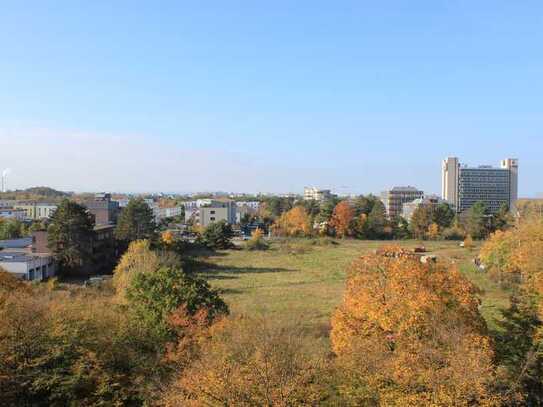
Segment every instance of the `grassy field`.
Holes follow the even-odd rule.
[[[233,314],[238,314],[264,316],[303,324],[313,329],[326,331],[334,308],[341,302],[347,266],[357,257],[390,242],[347,240],[331,244],[313,244],[308,240],[298,240],[288,244],[274,242],[268,251],[227,250],[219,252],[204,258],[200,266],[200,273],[215,287],[220,289]],[[499,317],[499,310],[508,304],[508,294],[491,281],[486,274],[476,270],[471,261],[478,254],[478,249],[469,250],[459,247],[457,242],[423,242],[429,252],[456,262],[464,273],[481,289],[482,306],[481,311],[492,329],[494,318]],[[414,247],[421,244],[414,241],[401,242],[402,247]]]

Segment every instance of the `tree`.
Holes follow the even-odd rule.
[[[92,217],[84,207],[65,198],[59,205],[51,217],[48,229],[48,246],[63,271],[68,273],[79,269],[92,260],[91,256],[94,221]]]
[[[277,220],[273,226],[273,228],[276,234],[290,236],[309,236],[311,233],[311,229],[310,220],[308,215],[304,208],[300,206],[296,206],[284,214]]]
[[[233,231],[231,225],[224,220],[221,220],[217,222],[213,222],[205,228],[202,236],[203,240],[207,246],[213,249],[226,249],[231,247],[231,240],[233,236]]]
[[[320,209],[319,213],[316,217],[315,221],[318,223],[330,222],[334,210],[336,206],[340,201],[337,197],[333,197],[326,200],[320,204]]]
[[[439,225],[436,223],[432,223],[429,227],[427,233],[427,235],[430,240],[436,240],[439,238],[440,234]]]
[[[368,216],[367,221],[368,238],[376,239],[385,237],[385,228],[387,225],[387,220],[386,211],[384,205],[381,201],[376,201],[373,206],[371,211]]]
[[[512,226],[514,222],[514,219],[511,213],[510,209],[508,205],[504,203],[500,208],[497,214],[494,216],[493,227],[494,230],[505,230]]]
[[[146,202],[141,198],[136,198],[130,200],[127,206],[120,213],[116,230],[116,235],[117,239],[127,242],[138,240],[154,238],[156,227],[152,210]]]
[[[155,272],[160,266],[160,258],[155,252],[150,249],[150,242],[147,240],[141,240],[130,243],[128,250],[124,253],[114,271],[113,282],[116,291],[117,299],[120,303],[126,303],[126,289],[130,286],[133,279],[136,275],[142,273],[146,274]]]
[[[137,273],[132,279],[126,291],[126,297],[132,311],[138,318],[161,335],[169,336],[172,332],[168,324],[168,320],[171,314],[183,305],[189,315],[193,315],[203,308],[208,312],[209,318],[213,319],[219,315],[228,314],[228,307],[215,290],[211,289],[207,282],[201,279],[190,276],[178,268],[170,267],[162,267],[151,273]]]
[[[353,230],[354,210],[351,205],[348,201],[341,201],[335,206],[330,222],[330,226],[334,229],[337,236],[343,238],[352,234]]]
[[[269,320],[244,318],[239,318],[220,325],[213,330],[209,340],[204,343],[201,357],[180,374],[178,379],[165,393],[163,405],[170,407],[186,405],[227,406],[319,406],[326,390],[322,381],[323,359],[311,353],[309,345],[305,342],[302,330],[298,327],[283,327],[271,326]]]
[[[487,336],[485,323],[479,312],[479,301],[476,296],[477,290],[455,267],[442,264],[423,264],[410,253],[393,248],[383,250],[384,255],[363,256],[354,263],[349,271],[344,301],[333,316],[331,337],[333,350],[338,357],[339,368],[344,374],[341,391],[350,405],[390,405],[394,406],[415,405],[497,405],[499,401],[492,391],[495,375],[491,345]]]
[[[175,242],[175,237],[174,233],[170,230],[165,230],[161,235],[161,239],[162,243],[166,245],[166,246],[170,246],[174,244]]]
[[[431,205],[425,204],[420,204],[415,210],[411,218],[410,224],[410,228],[411,232],[416,239],[425,239],[430,226],[433,220],[433,214]]]
[[[265,250],[269,247],[267,243],[264,239],[264,234],[262,230],[263,229],[258,228],[253,231],[251,235],[251,239],[247,242],[246,247],[249,250]]]
[[[453,223],[455,218],[455,213],[452,209],[450,205],[446,203],[442,203],[433,206],[432,221],[438,225],[440,229],[450,228]]]
[[[6,219],[0,218],[0,240],[14,239],[21,238],[24,234],[24,224],[16,219]]]
[[[485,203],[483,202],[476,202],[473,206],[462,214],[462,218],[465,231],[474,239],[482,239],[486,237],[491,230],[491,216]]]

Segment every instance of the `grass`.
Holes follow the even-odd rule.
[[[341,302],[347,267],[357,257],[391,242],[346,240],[336,243],[302,240],[291,240],[287,243],[273,242],[269,250],[263,251],[232,250],[222,251],[205,257],[200,265],[200,274],[206,278],[212,286],[219,289],[234,315],[258,315],[283,320],[296,321],[318,331],[326,331],[333,311]],[[490,327],[494,328],[494,320],[500,316],[500,310],[508,305],[508,293],[490,280],[486,274],[479,271],[472,265],[472,259],[478,254],[478,249],[465,249],[458,246],[458,242],[439,241],[422,243],[429,252],[457,263],[464,274],[481,289],[481,312],[487,320]],[[402,247],[411,248],[422,244],[415,241],[400,242]]]

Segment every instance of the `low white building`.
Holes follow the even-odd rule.
[[[0,251],[0,268],[22,279],[30,281],[41,281],[50,277],[54,276],[56,272],[55,268],[55,264],[51,255],[45,254],[36,254],[23,251],[12,250],[6,251]]]

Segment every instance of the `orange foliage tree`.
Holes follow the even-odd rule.
[[[476,289],[455,268],[440,264],[425,264],[397,249],[383,250],[387,255],[375,254],[359,258],[350,269],[343,303],[333,316],[331,337],[333,349],[338,356],[338,363],[346,377],[340,390],[352,405],[421,406],[476,405],[496,405],[500,402],[489,389],[494,379],[493,353],[485,331],[485,324],[478,310],[479,302],[476,296]]]
[[[277,221],[273,224],[273,229],[276,234],[286,236],[309,236],[311,232],[310,218],[306,210],[300,206],[296,206],[287,212],[283,213]]]
[[[323,363],[322,359],[309,352],[300,330],[293,327],[270,326],[270,321],[241,318],[235,320],[221,321],[198,337],[208,337],[209,340],[199,343],[203,350],[199,358],[195,358],[187,369],[181,370],[178,378],[165,393],[162,405],[169,406],[274,406],[282,407],[293,406],[316,406],[323,397],[325,390],[320,381]],[[182,360],[186,360],[186,353],[182,352],[178,357]],[[199,336],[192,334],[191,338]]]
[[[330,226],[334,228],[337,236],[342,238],[351,235],[353,231],[352,229],[355,212],[351,204],[347,201],[341,201],[334,208],[330,222]]]

